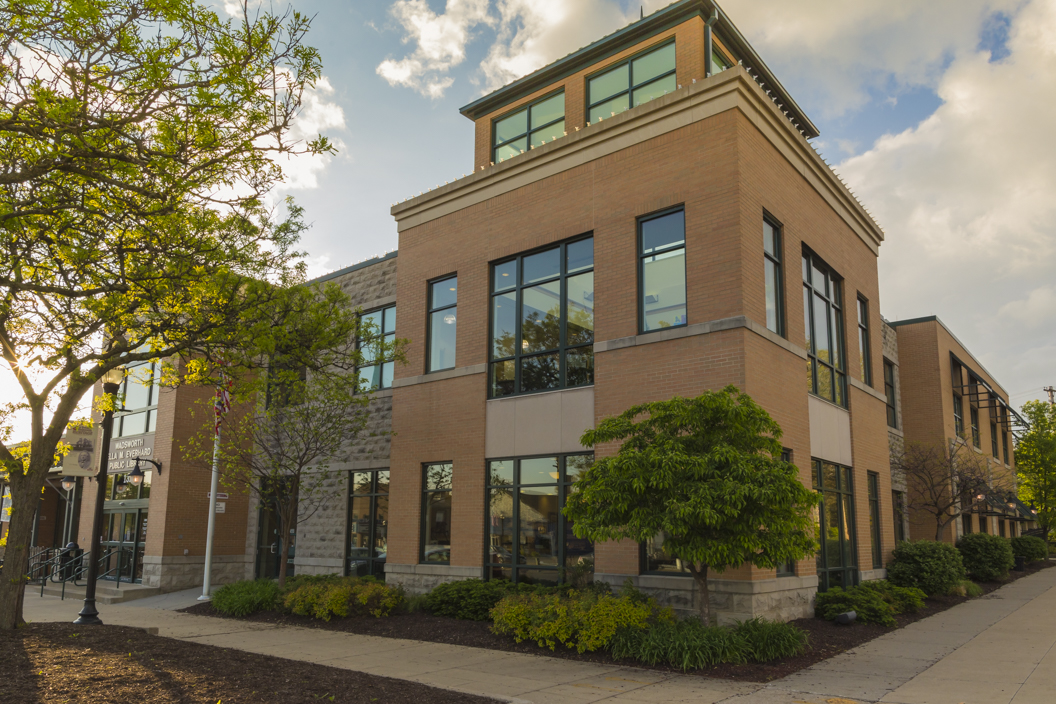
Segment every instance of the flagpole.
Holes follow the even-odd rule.
[[[215,527],[216,507],[218,488],[219,468],[220,434],[219,424],[217,426],[214,441],[212,469],[209,498],[209,511],[207,529],[203,591],[197,601],[209,601],[211,588],[211,573],[213,546],[213,539]]]

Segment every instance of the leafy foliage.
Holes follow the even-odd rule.
[[[620,442],[618,454],[598,459],[574,484],[563,513],[575,523],[575,535],[597,541],[628,539],[641,543],[664,532],[666,549],[688,566],[702,592],[701,618],[710,623],[710,603],[707,590],[708,570],[722,571],[746,563],[771,568],[789,559],[797,560],[816,552],[810,515],[818,496],[800,482],[798,468],[781,460],[780,426],[748,396],[732,386],[691,399],[680,398],[638,405],[584,433],[580,443],[587,447]]]
[[[961,555],[955,547],[949,544],[932,541],[909,542],[898,543],[893,553],[893,559],[887,570],[888,581],[897,586],[918,588],[929,596],[945,594],[967,576]]]
[[[961,581],[950,590],[949,595],[956,596],[964,596],[974,598],[982,595],[983,591],[982,587],[971,580],[966,579]]]
[[[1047,403],[1039,401],[1030,401],[1023,405],[1022,412],[1030,427],[1015,442],[1015,462],[1019,483],[1019,492],[1024,501],[1031,503],[1037,511],[1037,519],[1040,527],[1048,534],[1056,524],[1056,408]]]
[[[739,623],[735,628],[735,633],[745,639],[748,649],[747,654],[749,659],[759,662],[767,662],[800,654],[806,649],[809,639],[806,632],[792,624],[756,618]]]
[[[926,594],[919,589],[911,587],[899,587],[885,580],[863,582],[859,585],[845,589],[836,586],[817,595],[815,605],[816,615],[827,620],[834,620],[839,614],[850,611],[856,612],[857,620],[866,623],[874,623],[891,627],[897,625],[894,616],[903,613],[912,613],[923,607]]]
[[[244,617],[262,611],[274,610],[279,602],[280,596],[280,591],[278,586],[274,581],[266,579],[241,581],[221,586],[213,593],[211,602],[214,609],[221,613],[229,616]]]
[[[974,579],[981,581],[993,581],[1005,578],[1015,561],[1012,547],[1008,539],[985,533],[973,533],[963,536],[957,543],[957,548],[960,553],[967,573]]]
[[[404,604],[404,594],[401,586],[390,586],[375,580],[353,577],[304,582],[286,594],[283,600],[283,608],[294,614],[329,621],[334,617],[346,617],[357,614],[368,614],[378,618],[390,615]]]
[[[1048,556],[1047,545],[1043,539],[1033,536],[1019,536],[1011,538],[1010,542],[1014,555],[1024,557],[1027,562],[1046,559]]]
[[[426,607],[432,614],[465,620],[486,621],[491,619],[491,610],[505,597],[514,594],[553,594],[563,590],[559,587],[548,587],[541,585],[516,584],[506,580],[489,580],[470,579],[439,584],[426,595]]]

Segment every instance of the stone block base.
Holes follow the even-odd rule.
[[[204,556],[152,556],[148,555],[143,557],[143,585],[158,588],[163,592],[172,592],[202,586],[204,578]],[[212,586],[216,586],[246,579],[248,574],[252,575],[252,558],[244,555],[213,556],[211,579]]]
[[[343,560],[339,558],[335,559],[327,558],[304,558],[296,557],[294,564],[294,574],[299,575],[306,575],[343,574]]]
[[[859,581],[869,581],[886,579],[886,569],[876,569],[872,570],[861,570],[859,573]]]
[[[818,580],[816,576],[803,577],[788,577],[751,581],[709,579],[709,592],[712,611],[720,624],[729,624],[758,617],[785,622],[799,618],[813,616]],[[642,591],[655,598],[660,605],[670,607],[680,616],[697,615],[700,594],[692,577],[648,575],[630,575],[595,573],[595,580],[608,583],[617,591],[628,577]]]
[[[480,579],[482,575],[482,569],[478,567],[464,567],[444,565],[420,564],[416,565],[386,563],[385,571],[386,582],[390,584],[402,584],[407,594],[424,594],[440,584],[474,578]]]

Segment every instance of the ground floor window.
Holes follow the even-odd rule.
[[[999,537],[1006,537],[1006,521],[1003,519],[999,519],[998,524]]]
[[[962,517],[962,522],[963,534],[967,535],[972,533],[972,514],[963,514]]]
[[[857,553],[854,511],[852,469],[816,459],[812,461],[815,487],[823,495],[814,516],[816,533],[820,538],[820,549],[817,555],[817,566],[819,578],[819,591],[824,591],[833,586],[849,587],[857,583]]]
[[[449,564],[451,548],[452,504],[452,462],[423,464],[423,492],[421,548],[420,562],[427,563]]]
[[[350,480],[346,574],[351,576],[382,575],[387,555],[387,529],[389,501],[389,469],[351,473]]]
[[[548,583],[556,584],[571,579],[570,572],[593,572],[593,542],[575,537],[572,522],[566,519],[561,512],[572,483],[593,461],[593,455],[581,454],[490,460],[488,464],[488,484],[486,500],[487,531],[486,560],[488,576],[517,582]]]
[[[882,547],[880,517],[879,478],[878,473],[870,472],[867,475],[867,483],[869,507],[870,533],[873,565],[873,569],[879,569],[883,567],[882,558]]]
[[[898,491],[892,491],[892,505],[894,525],[894,535],[896,543],[901,542],[906,540],[905,525],[906,514],[905,497],[904,492]]]
[[[987,516],[980,514],[979,517],[979,532],[984,533],[989,533],[989,520]]]

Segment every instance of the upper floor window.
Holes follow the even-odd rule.
[[[637,106],[673,91],[677,88],[675,72],[675,42],[670,42],[658,48],[624,62],[588,79],[588,122],[593,123]]]
[[[640,331],[645,332],[670,327],[687,325],[686,261],[685,250],[685,212],[680,209],[640,219],[638,224],[639,236],[639,251]]]
[[[890,428],[897,428],[897,414],[895,384],[895,367],[893,363],[885,359],[884,362],[884,382],[887,411],[887,422]]]
[[[963,436],[965,431],[963,419],[963,407],[962,396],[963,378],[961,365],[955,361],[951,365],[951,371],[953,394],[953,409],[955,428],[955,433],[957,437]]]
[[[769,220],[764,218],[763,225],[764,260],[765,297],[767,328],[780,335],[784,335],[784,320],[783,287],[781,264],[782,258],[781,228]]]
[[[155,362],[142,362],[128,365],[126,375],[120,390],[123,399],[122,412],[114,416],[113,434],[116,438],[152,432],[156,429],[158,404],[162,366],[161,361]]]
[[[809,392],[842,406],[846,406],[846,375],[844,354],[841,283],[831,270],[815,255],[809,251],[804,253],[802,264],[804,291],[804,319],[806,336],[808,383]]]
[[[996,422],[991,422],[990,427],[991,445],[992,455],[995,459],[999,459],[998,441],[997,432],[998,434]]]
[[[860,366],[861,378],[864,384],[872,386],[869,350],[868,303],[860,295],[857,299],[858,331],[858,341],[860,353]]]
[[[364,366],[359,367],[361,386],[364,390],[371,389],[386,389],[391,387],[394,374],[394,361],[385,361],[384,352],[395,340],[395,326],[396,306],[394,305],[362,315],[361,326],[367,333],[361,336],[360,345],[364,358]],[[382,344],[370,344],[376,340]]]
[[[495,264],[492,268],[491,329],[489,395],[493,397],[593,384],[594,303],[593,238],[587,237]]]
[[[494,122],[493,133],[493,162],[498,162],[565,135],[565,116],[564,91],[554,95],[548,96]]]
[[[455,362],[457,321],[457,276],[451,276],[429,284],[429,300],[427,372],[455,368]]]
[[[1003,456],[1003,460],[1006,465],[1010,464],[1009,463],[1009,455],[1008,434],[1003,429],[1001,433]]]
[[[717,47],[713,47],[712,54],[712,75],[715,75],[732,67],[733,62],[726,57]]]

